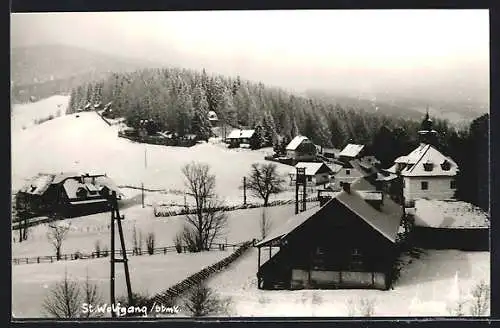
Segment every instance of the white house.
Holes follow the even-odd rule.
[[[290,171],[291,184],[295,183],[296,177],[296,168],[305,168],[305,172],[306,178],[307,183],[313,185],[318,185],[325,184],[330,182],[330,175],[334,173],[331,168],[324,163],[300,162],[296,164],[294,169]]]
[[[286,155],[287,157],[297,161],[307,161],[314,160],[316,156],[317,152],[316,145],[315,147],[314,143],[304,136],[297,136],[286,146]]]
[[[388,172],[401,175],[403,183],[403,195],[407,201],[410,201],[422,198],[443,200],[446,199],[453,199],[455,194],[456,184],[455,178],[459,170],[458,165],[450,158],[444,155],[431,145],[422,143],[408,155],[398,157],[392,167],[387,170]]]
[[[351,183],[358,179],[367,175],[366,173],[356,160],[352,160],[345,163],[335,175],[335,182],[339,184],[342,182]]]

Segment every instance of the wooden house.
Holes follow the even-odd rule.
[[[240,147],[244,148],[248,148],[250,147],[251,139],[254,135],[255,134],[255,130],[253,129],[249,129],[245,130],[241,129],[234,129],[226,138],[228,142],[230,147],[235,148]]]
[[[338,155],[338,159],[342,161],[346,162],[363,157],[365,154],[365,147],[364,145],[354,144],[348,144],[342,149]]]
[[[328,289],[355,288],[387,290],[391,285],[393,266],[397,256],[396,244],[402,216],[402,208],[364,179],[361,179],[352,184],[343,184],[343,190],[330,199],[322,206],[313,207],[292,217],[282,226],[271,232],[266,238],[255,245],[258,249],[258,289],[304,289],[323,288]],[[269,248],[269,257],[266,251],[260,253],[263,247]],[[369,185],[369,190],[361,185]],[[278,249],[273,254],[272,249]]]
[[[80,175],[76,173],[61,173],[59,174],[40,174],[34,178],[17,193],[16,198],[16,207],[34,216],[47,215],[58,213],[66,217],[79,216],[86,214],[108,211],[108,196],[111,191],[116,191],[118,196],[122,195],[118,188],[110,178],[105,175]]]
[[[305,168],[306,182],[311,185],[319,185],[326,184],[330,182],[330,178],[333,173],[332,169],[324,163],[304,162],[300,162],[296,164],[294,169],[290,171],[289,176],[290,174],[290,183],[294,185],[296,178],[297,168]]]
[[[317,149],[313,142],[308,139],[307,137],[303,136],[296,136],[286,147],[286,157],[287,157],[295,161],[303,161],[303,162],[315,160],[317,153]]]

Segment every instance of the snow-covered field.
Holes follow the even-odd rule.
[[[257,250],[253,249],[222,273],[210,279],[208,285],[221,295],[232,299],[232,309],[231,316],[243,316],[248,317],[257,316],[306,316],[330,317],[363,316],[360,304],[362,299],[374,301],[374,316],[451,316],[448,309],[457,303],[460,295],[466,300],[472,287],[482,280],[489,284],[490,260],[489,252],[463,252],[451,250],[435,251],[430,250],[420,259],[415,259],[402,270],[400,278],[393,290],[386,291],[368,290],[315,290],[275,291],[259,290],[256,285],[257,259]],[[467,304],[464,309],[467,315],[469,308]],[[349,301],[353,301],[353,306],[348,305]]]
[[[150,231],[155,233],[157,247],[173,246],[175,236],[182,228],[185,221],[183,216],[176,216],[163,218],[154,216],[152,208],[138,206],[134,206],[120,211],[125,217],[123,223],[124,235],[127,249],[132,248],[132,240],[134,225],[138,233],[142,232],[144,239]],[[94,251],[95,242],[99,241],[102,248],[110,245],[110,232],[108,228],[110,217],[110,213],[102,213],[67,220],[71,222],[71,230],[61,249],[63,253],[71,254],[76,252],[89,253]],[[228,212],[228,224],[224,234],[218,241],[234,244],[260,237],[259,221],[262,214],[263,208],[246,209]],[[29,239],[20,243],[16,242],[12,244],[12,257],[25,257],[54,255],[54,251],[46,236],[48,229],[46,223],[29,229]],[[266,209],[267,216],[273,227],[278,226],[294,214],[294,206],[289,204],[284,206],[270,207]]]
[[[15,191],[23,186],[26,180],[41,172],[59,172],[63,171],[97,173],[106,173],[119,185],[130,185],[140,187],[143,182],[144,187],[150,189],[160,189],[173,192],[170,198],[164,194],[158,201],[182,201],[174,191],[184,191],[184,178],[181,172],[183,166],[192,161],[208,163],[211,167],[211,171],[216,175],[216,190],[221,199],[231,203],[243,203],[243,193],[241,189],[243,177],[249,174],[251,164],[256,162],[265,163],[264,157],[271,149],[264,149],[256,151],[241,149],[228,149],[222,144],[205,143],[189,148],[160,146],[135,143],[117,136],[118,126],[109,126],[94,112],[82,112],[77,119],[76,114],[58,117],[50,121],[23,129],[12,126],[12,186]],[[14,106],[14,121],[22,119],[17,119],[18,113],[27,113],[57,111],[57,101],[50,98],[33,104]],[[289,166],[277,164],[280,174],[287,175],[290,170]],[[248,194],[248,200],[259,201],[255,198]],[[289,193],[281,196],[290,199]]]
[[[41,305],[51,286],[63,279],[66,271],[69,277],[76,280],[85,281],[88,272],[89,281],[97,284],[104,301],[109,303],[109,258],[101,258],[103,259],[67,261],[55,263],[16,265],[12,267],[12,313],[14,318],[37,318],[44,317]],[[164,255],[142,256],[135,256],[129,257],[129,270],[131,279],[132,291],[151,296],[181,281],[188,276],[228,256],[232,250],[187,254],[168,253]],[[126,295],[126,287],[123,266],[118,263],[116,267],[116,285],[117,297]]]
[[[12,132],[18,131],[24,128],[27,129],[34,125],[35,120],[46,118],[51,115],[55,116],[59,113],[61,115],[65,115],[69,100],[69,96],[53,96],[34,103],[17,104],[12,107],[11,118],[11,126]]]

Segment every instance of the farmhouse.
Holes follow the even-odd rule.
[[[341,168],[335,175],[335,181],[339,183],[346,182],[351,183],[356,180],[362,177],[365,177],[374,173],[377,172],[376,168],[372,165],[364,161],[358,159],[354,159],[346,162],[345,161]]]
[[[364,179],[360,179],[352,184],[344,184],[342,191],[331,198],[322,206],[317,206],[291,217],[284,225],[273,231],[263,240],[256,244],[259,250],[258,261],[258,289],[358,288],[371,288],[385,290],[390,287],[392,279],[391,269],[396,257],[396,240],[401,222],[402,214],[401,206],[396,204]],[[261,257],[267,258],[266,252],[261,256],[261,247],[269,247],[271,256],[271,247],[280,249],[261,265]],[[366,185],[371,186],[370,190],[366,190]]]
[[[453,199],[455,194],[456,184],[455,178],[459,170],[458,165],[450,158],[444,155],[434,147],[437,133],[432,127],[432,122],[427,114],[421,125],[421,130],[419,131],[420,141],[420,145],[409,154],[405,156],[401,156],[396,159],[393,166],[385,171],[401,177],[401,181],[404,200],[410,203],[417,199],[423,198],[432,199]]]
[[[342,150],[338,155],[339,160],[344,161],[348,161],[362,157],[364,154],[365,145],[353,144],[349,144],[343,149]]]
[[[34,178],[17,193],[16,200],[16,207],[21,210],[27,211],[33,215],[43,215],[52,214],[57,212],[66,216],[74,216],[105,211],[108,209],[108,204],[107,197],[111,191],[116,191],[118,195],[122,195],[119,189],[110,178],[105,175],[80,175],[76,173],[61,173],[59,174],[40,174]]]
[[[316,147],[313,142],[308,139],[307,137],[303,136],[296,136],[286,147],[286,156],[291,159],[295,161],[308,161],[315,160],[316,158],[317,151]]]
[[[306,182],[312,185],[318,185],[325,184],[330,182],[330,175],[334,173],[329,166],[324,163],[300,162],[296,164],[294,169],[290,171],[289,175],[290,175],[291,180],[290,184],[294,184],[296,179],[296,168],[305,168]]]
[[[431,145],[427,144],[421,143],[416,149],[406,156],[401,156],[396,159],[394,165],[390,168],[386,170],[390,173],[400,175],[402,179],[403,195],[406,201],[412,201],[420,198],[437,199],[453,199],[454,197],[456,186],[455,178],[458,171],[458,166],[452,159],[444,155]]]
[[[255,134],[255,130],[254,129],[250,130],[234,129],[227,137],[228,142],[230,147],[244,147],[249,148],[251,139],[254,135]]]

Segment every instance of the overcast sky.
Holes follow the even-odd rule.
[[[245,77],[291,88],[310,88],[340,86],[362,86],[366,88],[381,81],[392,81],[399,84],[404,80],[422,81],[443,78],[467,78],[483,85],[489,85],[489,14],[487,10],[296,10],[292,11],[222,11],[200,12],[148,12],[12,14],[11,19],[11,46],[35,44],[60,43],[102,50],[126,56],[143,57],[191,67],[202,67],[225,74],[240,74]]]

